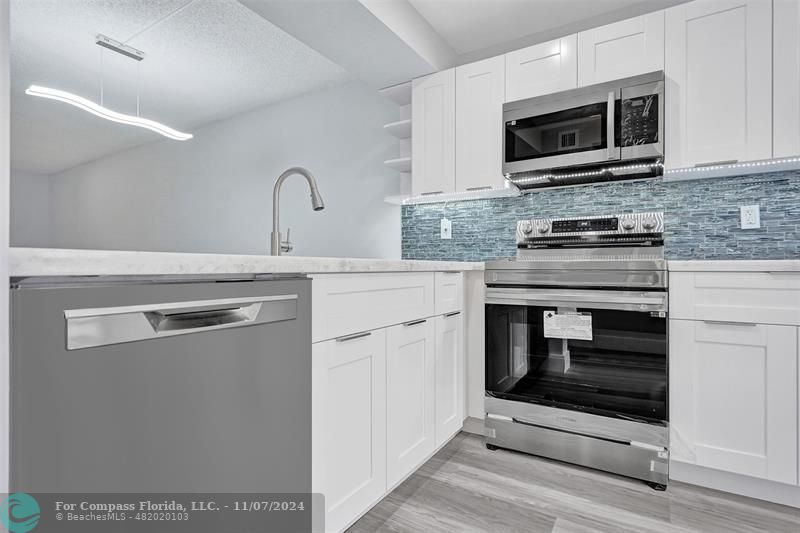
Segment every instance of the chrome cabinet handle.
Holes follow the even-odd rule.
[[[427,319],[420,319],[422,320],[417,320],[404,323],[403,322],[403,326],[408,327],[421,324],[427,322]]]
[[[704,320],[703,323],[710,325],[715,325],[738,326],[757,326],[757,323],[743,322],[728,321],[708,320]]]
[[[425,192],[421,193],[421,196],[425,196],[442,194],[444,192],[440,190],[439,191],[435,191]]]
[[[481,186],[477,187],[472,187],[466,188],[466,191],[475,191],[490,190],[494,187],[490,186]]]
[[[460,314],[462,312],[460,311],[456,311],[448,313],[442,315],[446,318],[452,317]]]
[[[702,163],[698,163],[693,166],[696,168],[710,167],[712,166],[725,165],[736,164],[738,161],[738,159],[733,159],[731,160],[725,160],[710,162]]]
[[[336,341],[339,342],[345,342],[362,338],[372,335],[372,332],[362,332],[360,333],[354,334],[337,338]]]

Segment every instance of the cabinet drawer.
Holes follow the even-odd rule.
[[[670,277],[670,317],[680,319],[739,322],[787,325],[800,325],[800,272],[671,272]]]
[[[463,304],[463,272],[435,272],[435,314],[438,315],[462,310]]]
[[[384,327],[420,318],[434,316],[434,272],[419,273],[355,274],[338,274],[313,276],[312,293],[312,341],[317,342],[350,334]]]

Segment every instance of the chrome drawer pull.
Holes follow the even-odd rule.
[[[403,324],[406,327],[408,327],[425,323],[426,321],[427,323],[427,319],[420,319],[422,320],[417,320],[408,322]]]
[[[453,312],[452,312],[444,314],[444,317],[448,318],[454,316],[458,315],[462,312],[460,311],[455,311]]]
[[[702,321],[708,325],[716,325],[739,326],[756,326],[756,323],[744,322],[727,321],[707,320]]]
[[[363,333],[359,333],[351,335],[340,337],[335,340],[338,342],[344,342],[358,339],[366,337],[371,335],[373,333],[369,332],[361,332]]]
[[[693,166],[696,168],[700,168],[716,166],[725,165],[730,165],[738,163],[738,159],[733,159],[731,160],[724,160],[712,162],[702,163],[698,163]]]

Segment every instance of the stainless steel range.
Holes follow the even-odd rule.
[[[512,449],[609,471],[647,481],[655,488],[664,490],[668,480],[667,270],[663,252],[663,213],[641,213],[578,218],[521,220],[517,224],[517,258],[486,263],[486,413],[487,447]]]

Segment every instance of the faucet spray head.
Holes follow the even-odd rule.
[[[311,189],[311,197],[312,207],[314,211],[322,211],[325,207],[324,202],[316,186],[312,186]]]

